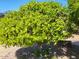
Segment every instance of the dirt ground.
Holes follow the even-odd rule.
[[[71,41],[73,45],[78,45],[79,47],[79,34],[72,34],[72,36],[65,40],[70,41]]]
[[[16,59],[16,55],[15,57],[16,50],[20,49],[20,47],[11,47],[13,46],[6,48],[4,46],[0,46],[0,59]]]
[[[0,59],[17,59],[15,55],[17,50],[21,48],[22,47],[11,47],[13,46],[6,48],[4,46],[0,45]],[[75,45],[79,46],[79,34],[71,34],[73,35],[69,38],[65,40],[73,41],[72,42],[72,44]],[[62,59],[68,59],[65,57],[63,58]],[[60,59],[62,58],[58,58]]]

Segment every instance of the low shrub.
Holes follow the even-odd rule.
[[[33,45],[35,43],[41,43],[46,42],[48,43],[52,41],[56,43],[57,42],[60,40],[62,40],[68,35],[67,28],[67,24],[68,18],[67,9],[63,7],[59,4],[55,2],[31,2],[22,6],[21,7],[19,10],[20,11],[11,11],[5,14],[5,17],[0,19],[0,42],[1,44],[5,44],[9,46],[11,45],[15,46],[14,45],[26,46]]]

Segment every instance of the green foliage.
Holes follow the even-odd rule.
[[[69,19],[70,25],[71,28],[70,29],[77,31],[79,28],[79,0],[68,0],[69,4],[69,8],[70,12],[69,11],[70,15]]]
[[[65,8],[61,7],[61,5],[57,3],[53,2],[31,2],[27,4],[26,4],[21,7],[19,11],[11,11],[7,13],[6,14],[4,18],[0,19],[0,42],[1,44],[5,44],[9,46],[12,45],[14,46],[15,45],[25,46],[32,45],[37,42],[38,43],[46,42],[48,43],[52,41],[56,42],[55,43],[59,40],[64,40],[62,39],[68,35],[67,28],[67,24],[66,26],[68,18],[67,10]]]

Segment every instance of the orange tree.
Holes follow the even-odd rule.
[[[59,3],[53,2],[31,2],[22,6],[21,7],[18,11],[11,11],[6,13],[4,18],[1,18],[0,21],[0,44],[5,44],[9,46],[11,45],[15,46],[14,45],[26,46],[33,45],[35,43],[41,43],[45,42],[50,43],[52,41],[56,43],[60,40],[63,40],[68,34],[67,29],[68,15],[67,11],[68,13],[68,10],[60,5]]]

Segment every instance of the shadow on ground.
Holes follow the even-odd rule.
[[[55,59],[53,58],[57,59],[58,56],[66,56],[70,58],[68,59],[79,59],[79,47],[74,45],[68,44],[70,43],[64,44],[66,45],[59,43],[56,47],[53,43],[52,41],[50,44],[44,43],[42,45],[34,44],[33,46],[25,48],[22,48],[16,51],[16,55],[17,59]]]

